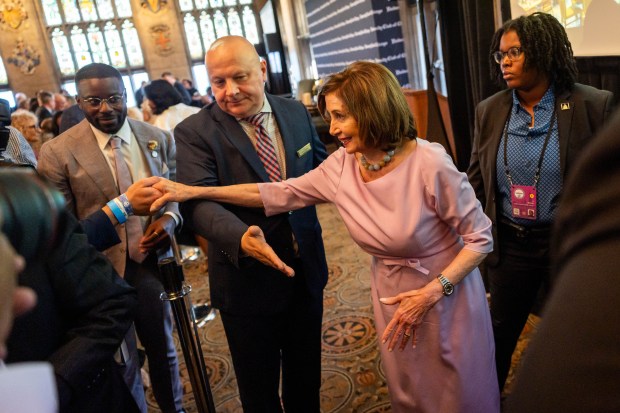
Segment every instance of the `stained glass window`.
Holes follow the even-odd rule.
[[[130,2],[129,0],[115,0],[116,9],[118,17],[130,17],[132,16],[132,12]]]
[[[242,30],[241,23],[238,12],[234,9],[230,8],[228,12],[228,18],[229,34],[234,35],[243,36],[243,32]]]
[[[96,2],[97,6],[97,10],[101,19],[110,19],[114,18],[114,13],[111,0],[97,0]]]
[[[95,24],[91,24],[88,28],[88,38],[90,46],[90,49],[92,53],[93,61],[99,63],[104,63],[109,64],[106,45],[101,31]]]
[[[97,11],[94,4],[93,0],[78,0],[79,5],[83,20],[88,21],[93,21],[98,19]]]
[[[203,41],[205,51],[208,50],[211,45],[216,39],[213,24],[210,15],[204,12],[202,12],[200,16],[200,25]]]
[[[40,0],[42,6],[61,78],[61,84],[69,84],[78,69],[90,63],[98,62],[112,65],[121,71],[129,79],[133,79],[134,73],[144,73],[144,59],[138,35],[133,23],[130,0]],[[131,88],[132,92],[138,88],[139,84]]]
[[[203,54],[199,31],[198,26],[194,17],[194,16],[189,13],[185,15],[184,22],[184,26],[188,41],[188,47],[192,60],[196,60],[201,59]]]
[[[54,0],[42,0],[46,23],[51,26],[54,25],[62,24],[62,18],[60,14],[58,3]]]
[[[245,28],[245,36],[248,40],[254,44],[259,44],[259,39],[258,32],[256,22],[256,17],[248,5],[243,8],[243,24]]]
[[[220,37],[230,35],[237,35],[245,37],[254,44],[260,43],[259,30],[257,24],[257,16],[251,5],[253,0],[178,0],[180,9],[184,12],[183,17],[186,42],[193,62],[202,61],[206,52],[214,41]]]

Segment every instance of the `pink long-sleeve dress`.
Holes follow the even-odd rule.
[[[354,241],[372,256],[371,291],[377,333],[381,336],[398,307],[381,304],[379,299],[422,287],[434,279],[454,258],[462,248],[483,253],[492,251],[491,222],[484,213],[465,175],[457,170],[441,145],[418,139],[416,147],[401,164],[384,176],[371,182],[363,182],[357,160],[342,148],[335,152],[318,167],[305,175],[278,183],[258,184],[267,215],[280,213],[311,204],[330,202],[335,204]],[[451,296],[443,297],[427,314],[417,332],[417,348],[407,345],[404,351],[387,351],[387,344],[379,344],[392,405],[392,412],[475,413],[499,412],[499,395],[494,358],[494,345],[490,317],[483,284],[479,271],[475,269],[460,282]]]

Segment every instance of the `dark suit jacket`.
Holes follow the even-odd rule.
[[[262,208],[244,208],[202,200],[184,203],[182,212],[192,229],[209,240],[209,272],[211,297],[213,306],[230,313],[243,314],[275,313],[284,310],[293,297],[293,280],[251,258],[240,257],[240,239],[250,225],[258,225],[265,233],[267,241],[283,261],[292,266],[295,260],[292,233],[298,244],[308,289],[320,297],[327,280],[327,269],[320,227],[314,206],[267,218]],[[212,103],[178,125],[174,132],[178,148],[178,181],[189,185],[216,186],[270,181],[250,140],[235,118],[222,111],[216,103]],[[287,178],[299,176],[319,165],[326,157],[326,150],[318,137],[309,114],[303,105],[296,101],[267,95],[279,127],[285,147]],[[297,151],[311,144],[311,150],[300,156]]]
[[[496,190],[497,186],[496,171],[496,158],[503,131],[509,112],[512,107],[512,90],[504,90],[482,101],[476,108],[475,130],[470,165],[467,172],[469,180],[487,215],[493,222],[494,251],[487,256],[486,261],[489,265],[496,265],[499,259],[498,224]],[[613,97],[612,93],[576,83],[573,90],[564,92],[556,96],[557,119],[560,150],[560,165],[562,176],[565,177],[575,158],[590,141],[594,133],[610,115]],[[562,109],[562,104],[568,104],[568,109]]]
[[[89,244],[76,219],[69,213],[63,212],[59,220],[57,242],[37,259],[30,260],[26,268],[19,276],[19,284],[33,289],[37,294],[37,306],[30,312],[17,318],[8,341],[8,362],[35,361],[48,361],[53,365],[59,390],[61,412],[124,412],[139,411],[113,358],[132,322],[137,300],[135,291],[119,278],[109,261]]]
[[[63,111],[59,128],[60,135],[83,120],[86,117],[80,107],[76,104],[75,104]]]

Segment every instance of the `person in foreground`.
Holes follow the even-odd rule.
[[[321,358],[321,333],[323,306],[323,290],[327,280],[327,268],[320,227],[314,207],[267,217],[261,209],[235,207],[204,200],[196,200],[184,204],[182,212],[191,231],[209,240],[209,278],[212,306],[219,309],[230,349],[244,412],[311,412],[320,412]],[[310,115],[302,104],[293,100],[276,97],[265,93],[266,67],[250,42],[240,36],[226,36],[213,43],[206,55],[206,66],[216,101],[177,125],[174,132],[178,148],[178,181],[191,185],[222,185],[263,182],[301,175],[321,163],[327,154],[314,128]],[[247,230],[250,225],[259,225],[278,254],[290,262],[299,276],[291,279],[241,253],[240,247],[248,241]],[[278,394],[282,377],[282,397]]]
[[[552,16],[541,12],[509,21],[494,34],[490,56],[491,72],[499,83],[507,85],[509,89],[499,92],[480,103],[476,110],[474,140],[468,174],[469,180],[487,215],[493,222],[494,250],[486,260],[491,301],[491,311],[496,351],[496,362],[500,389],[504,387],[511,363],[511,357],[521,332],[538,297],[541,303],[548,289],[550,269],[549,248],[551,228],[564,180],[575,158],[590,141],[595,131],[610,116],[612,93],[576,83],[577,72],[571,46],[563,26]]]
[[[618,301],[620,286],[616,279],[620,265],[620,186],[616,185],[620,177],[620,111],[616,111],[609,123],[596,137],[576,163],[567,181],[554,228],[552,245],[553,271],[556,281],[537,332],[527,350],[526,356],[516,378],[516,383],[507,399],[507,412],[516,413],[571,413],[586,412],[609,413],[620,411],[620,307]]]
[[[343,71],[327,78],[319,93],[318,107],[330,123],[330,132],[344,145],[319,166],[301,177],[274,183],[249,184],[224,187],[191,187],[163,180],[153,186],[166,194],[153,204],[156,208],[168,201],[201,198],[253,208],[263,207],[268,216],[320,203],[331,202],[335,204],[354,240],[372,256],[371,290],[376,326],[381,342],[381,355],[394,412],[499,412],[499,394],[495,370],[492,330],[483,283],[477,266],[492,249],[491,225],[464,174],[458,171],[441,145],[416,138],[414,122],[397,79],[385,66],[368,62],[356,62]],[[268,247],[259,227],[251,225],[244,236],[243,251],[289,275],[297,274]]]
[[[127,197],[130,186],[141,179],[153,176],[175,177],[176,165],[174,141],[169,133],[144,123],[127,118],[126,92],[121,75],[114,67],[100,63],[92,63],[81,68],[76,74],[77,102],[86,118],[62,134],[42,146],[38,167],[41,174],[49,179],[64,195],[68,210],[81,220],[108,206],[120,223],[114,229],[122,242],[109,245],[104,252],[121,276],[138,291],[138,304],[135,321],[135,329],[146,352],[154,395],[161,410],[167,413],[183,411],[182,400],[183,392],[179,374],[178,361],[172,335],[172,316],[169,304],[159,298],[164,288],[159,278],[157,262],[159,252],[169,249],[171,236],[182,221],[176,204],[171,204],[151,217],[141,217],[131,213],[132,201]],[[127,337],[128,347],[132,347],[133,330]]]

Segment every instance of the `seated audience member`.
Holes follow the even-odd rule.
[[[539,311],[534,305],[544,303],[549,284],[550,266],[549,248],[551,229],[564,179],[579,154],[610,115],[613,98],[612,93],[577,83],[577,69],[570,42],[562,25],[551,14],[533,13],[507,22],[495,32],[490,49],[489,61],[493,78],[500,84],[509,87],[483,101],[476,108],[474,140],[468,173],[469,180],[486,214],[493,222],[494,249],[485,260],[490,292],[490,309],[493,326],[498,383],[501,390],[506,382],[515,346],[530,313]]]
[[[11,115],[11,126],[20,131],[20,132],[26,139],[32,148],[37,158],[42,144],[42,132],[38,125],[38,119],[34,114],[28,111],[18,110]]]
[[[153,115],[151,119],[150,123],[164,130],[172,132],[176,125],[189,116],[200,111],[200,109],[195,107],[186,105],[177,91],[170,83],[164,80],[155,80],[145,87],[145,93],[147,101]]]
[[[11,108],[11,112],[15,112],[17,110],[21,109],[28,110],[29,108],[29,99],[27,95],[21,92],[17,92],[15,95],[15,100],[16,104],[15,106]]]
[[[620,187],[616,184],[620,179],[620,111],[616,111],[609,123],[583,152],[567,180],[554,227],[552,246],[554,277],[553,289],[541,323],[527,351],[523,364],[518,373],[515,386],[507,400],[507,412],[514,413],[579,413],[584,412],[615,413],[620,411],[620,307],[618,303],[620,285],[615,278],[620,267]]]
[[[192,100],[190,95],[183,85],[179,82],[175,76],[173,76],[171,72],[162,72],[161,78],[165,80],[173,86],[178,92],[181,96],[183,102],[187,105],[191,105]]]
[[[75,104],[64,110],[60,120],[59,129],[59,134],[61,134],[77,124],[83,120],[85,116],[79,105]]]
[[[19,130],[9,126],[9,137],[6,149],[3,153],[0,153],[1,158],[7,165],[22,166],[27,166],[36,169],[37,165],[37,159],[31,146]]]
[[[59,111],[63,111],[65,109],[69,107],[67,97],[66,99],[66,95],[60,92],[58,93],[54,93],[54,102],[55,106],[54,110],[55,112]]]
[[[142,81],[141,84],[140,88],[136,89],[134,92],[136,103],[137,108],[141,109],[142,107],[143,102],[144,98],[144,87],[149,83],[146,81]]]
[[[192,99],[192,101],[190,106],[192,106],[200,108],[203,106],[202,101],[202,97],[198,91],[193,85],[193,82],[189,79],[183,79],[182,81],[182,85],[183,85],[190,95]]]
[[[38,106],[35,112],[34,112],[37,117],[38,121],[38,126],[45,119],[51,117],[55,110],[55,103],[54,96],[51,92],[45,91],[40,91],[37,95]]]

